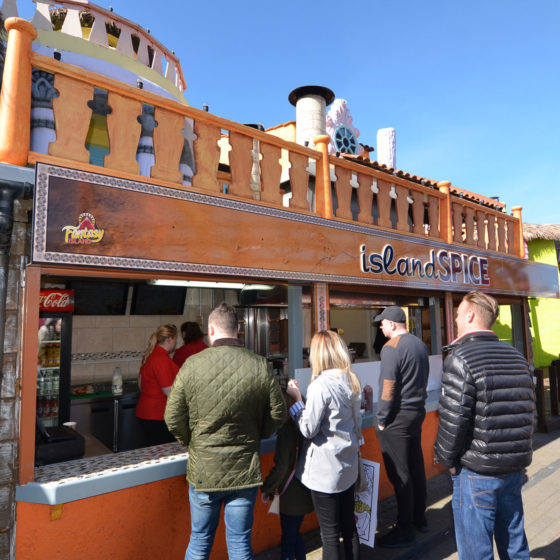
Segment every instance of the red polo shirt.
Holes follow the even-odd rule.
[[[185,360],[192,355],[197,353],[207,348],[206,344],[202,338],[183,345],[178,349],[174,352],[173,360],[180,368]]]
[[[137,404],[136,411],[136,416],[140,418],[152,420],[163,420],[167,397],[161,389],[172,385],[179,368],[173,361],[165,349],[159,345],[156,346],[140,370],[141,386],[141,395]]]

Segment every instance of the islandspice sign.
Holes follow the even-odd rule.
[[[405,256],[397,257],[393,244],[386,244],[380,252],[368,252],[364,243],[360,247],[360,266],[362,272],[374,275],[384,274],[390,276],[397,276],[405,278],[416,278],[420,280],[433,280],[447,283],[460,284],[470,284],[474,286],[489,286],[490,282],[488,258],[482,256],[445,249],[435,250],[430,250],[428,258],[424,260],[415,257]]]

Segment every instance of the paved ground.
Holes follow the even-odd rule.
[[[549,423],[549,434],[538,433],[535,437],[535,451],[532,465],[527,470],[528,480],[524,486],[523,495],[525,511],[526,531],[530,546],[532,559],[549,560],[560,560],[560,418],[553,418]],[[418,534],[415,546],[406,549],[391,550],[361,546],[361,560],[458,560],[454,538],[451,508],[451,481],[446,473],[428,481],[429,508],[427,514],[430,532],[426,534]],[[378,509],[378,530],[382,533],[394,522],[396,505],[393,497],[380,502]],[[305,536],[308,551],[307,558],[311,560],[320,560],[322,552],[319,534],[315,532]],[[279,549],[272,549],[256,556],[257,560],[277,560],[280,556]]]

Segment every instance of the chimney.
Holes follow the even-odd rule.
[[[390,168],[396,169],[396,132],[394,128],[384,128],[377,131],[377,160],[379,164],[383,164]]]
[[[314,147],[313,140],[317,136],[327,134],[326,129],[326,107],[334,101],[334,93],[329,89],[325,87],[313,85],[309,85],[294,89],[289,95],[289,102],[296,107],[296,142],[301,145],[306,145],[306,141],[310,147]]]

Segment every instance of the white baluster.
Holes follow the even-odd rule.
[[[18,17],[18,13],[17,4],[16,0],[4,0],[0,9],[4,20],[10,17]]]
[[[82,28],[79,15],[81,8],[70,5],[67,8],[67,12],[60,32],[82,39]]]
[[[123,54],[130,58],[134,59],[135,55],[132,42],[131,31],[129,27],[125,26],[121,26],[121,30],[117,44],[116,49]]]
[[[102,46],[109,47],[108,41],[106,27],[107,18],[103,14],[99,13],[94,13],[95,18],[89,37],[89,41],[98,44]]]
[[[49,3],[42,0],[36,0],[37,6],[36,10],[31,22],[37,30],[43,30],[52,31],[53,28],[50,16]],[[3,14],[4,12],[2,7]]]

